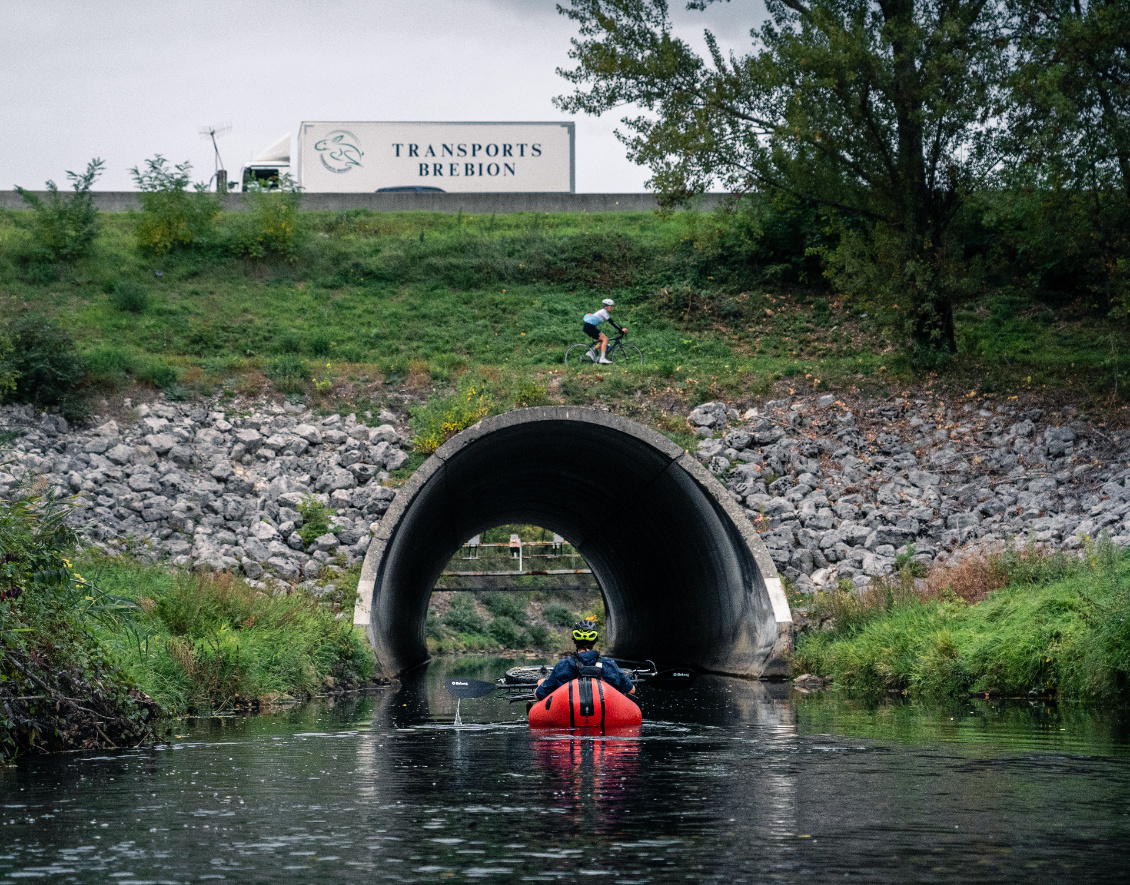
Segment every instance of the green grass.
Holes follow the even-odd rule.
[[[22,754],[135,745],[154,736],[161,710],[137,691],[136,685],[92,630],[133,607],[88,583],[70,562],[77,538],[66,521],[72,505],[24,486],[0,498],[0,639],[0,762]]]
[[[1058,555],[1042,561],[1015,557],[1008,585],[990,593],[984,601],[972,605],[944,590],[933,598],[925,598],[907,587],[887,586],[865,598],[831,599],[823,602],[835,611],[833,631],[806,633],[798,639],[793,670],[831,677],[838,686],[861,692],[897,691],[934,698],[970,693],[1017,697],[1033,695],[1108,702],[1130,701],[1130,554],[1101,543],[1079,561]]]
[[[105,214],[93,259],[54,268],[58,278],[47,281],[18,259],[28,236],[10,211],[0,213],[0,313],[27,307],[57,318],[92,358],[94,382],[109,388],[132,380],[193,393],[252,391],[268,377],[284,392],[314,391],[313,378],[333,381],[334,394],[354,394],[371,382],[402,384],[423,393],[450,389],[457,377],[472,369],[503,395],[494,397],[497,408],[544,402],[629,402],[641,396],[680,403],[764,396],[781,377],[799,385],[881,383],[907,378],[906,366],[862,317],[818,286],[784,288],[754,268],[736,276],[719,263],[714,216],[645,213],[476,216],[417,213],[307,213],[296,261],[268,262],[203,252],[152,258],[137,251],[131,216]],[[580,318],[609,294],[617,300],[616,320],[627,324],[646,358],[641,370],[564,371],[564,347],[581,339]],[[123,310],[118,292],[143,290],[147,296]],[[1080,375],[1111,354],[1088,350]],[[972,333],[990,323],[972,311],[968,323]]]
[[[1052,308],[1012,292],[991,291],[961,307],[957,320],[961,352],[934,373],[919,373],[866,314],[828,290],[817,268],[781,274],[781,257],[769,251],[733,254],[720,215],[684,213],[450,215],[438,213],[303,212],[293,260],[236,258],[224,245],[239,233],[239,213],[221,214],[215,242],[194,251],[152,258],[137,249],[134,216],[103,213],[93,258],[48,267],[28,262],[27,214],[0,210],[0,316],[31,310],[54,318],[75,338],[89,365],[88,386],[98,395],[136,383],[161,389],[174,398],[275,392],[308,400],[325,409],[363,402],[383,406],[406,394],[417,405],[419,429],[432,441],[442,441],[444,418],[456,401],[429,410],[420,400],[453,396],[461,378],[485,398],[491,412],[544,403],[613,404],[688,444],[680,412],[709,398],[748,404],[773,393],[817,389],[903,390],[911,384],[994,393],[1071,389],[1084,399],[1105,399],[1130,389],[1130,349],[1120,346],[1119,331],[1077,305]],[[581,340],[580,318],[609,294],[617,300],[615,319],[628,325],[645,358],[643,367],[566,369],[561,362],[565,347]]]
[[[99,559],[84,568],[85,576],[101,589],[133,601],[138,608],[119,617],[116,624],[95,624],[95,633],[126,672],[168,712],[219,709],[249,702],[308,696],[328,686],[327,677],[344,684],[362,683],[371,677],[376,663],[364,638],[353,629],[349,609],[340,621],[329,607],[307,596],[276,597],[264,594],[228,575],[186,574],[115,559]]]

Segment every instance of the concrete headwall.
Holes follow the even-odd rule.
[[[308,211],[338,211],[361,209],[379,212],[421,211],[474,214],[498,214],[518,212],[566,213],[643,212],[658,209],[656,195],[645,193],[609,194],[587,193],[311,193],[303,195],[302,208]],[[95,208],[105,212],[120,212],[140,209],[139,193],[135,192],[94,191],[93,195]],[[727,194],[704,194],[695,201],[694,208],[704,212],[715,209]],[[26,205],[15,191],[0,191],[0,209],[25,209]],[[245,203],[240,194],[228,194],[221,197],[225,210],[242,212]],[[33,192],[43,197],[46,192]]]
[[[785,676],[792,637],[789,607],[772,560],[749,520],[710,472],[666,437],[631,420],[598,410],[566,407],[520,409],[484,420],[444,443],[399,491],[376,528],[363,566],[354,623],[367,631],[383,672],[394,676],[426,661],[425,623],[430,595],[445,564],[467,539],[491,527],[515,522],[538,525],[559,533],[580,552],[596,577],[609,612],[603,647],[629,660],[654,660],[749,677]]]

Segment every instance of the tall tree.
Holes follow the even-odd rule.
[[[848,291],[874,300],[919,350],[955,350],[954,304],[961,290],[961,245],[954,226],[966,197],[981,186],[997,162],[1007,44],[1000,34],[999,0],[765,0],[770,19],[752,31],[749,53],[724,55],[712,33],[705,32],[708,60],[673,34],[666,0],[574,0],[559,10],[580,26],[570,53],[578,66],[558,72],[577,88],[556,101],[563,110],[599,114],[627,103],[645,112],[622,120],[621,136],[632,159],[652,169],[652,183],[667,202],[679,202],[717,182],[732,190],[774,189],[834,211],[846,227],[840,248],[830,264],[839,284]],[[687,7],[703,11],[714,0],[698,0]]]
[[[1012,0],[1011,7],[1019,63],[1012,77],[1016,101],[1012,130],[1018,141],[1016,155],[1030,166],[1039,168],[1050,186],[1073,185],[1087,189],[1113,187],[1130,199],[1130,4],[1125,0]]]
[[[1093,309],[1130,322],[1130,2],[1126,0],[1009,0],[1016,64],[1010,79],[1013,100],[1010,127],[1012,139],[1007,178],[1024,209],[1021,253],[1027,262],[1027,273],[1042,291],[1064,293],[1073,299],[1083,295]]]

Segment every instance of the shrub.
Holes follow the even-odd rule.
[[[177,384],[179,377],[177,369],[165,362],[162,358],[155,356],[150,356],[134,367],[134,374],[138,380],[148,383],[161,390],[169,390]]]
[[[520,626],[513,620],[505,615],[493,619],[488,629],[488,635],[505,648],[520,648],[526,644],[526,636]]]
[[[430,399],[427,405],[413,416],[413,425],[417,435],[414,445],[417,452],[424,454],[431,454],[450,437],[476,423],[489,414],[489,405],[484,393],[479,392],[471,381],[464,382],[465,374],[460,380],[459,389],[451,396]]]
[[[114,284],[110,296],[111,302],[115,308],[123,312],[140,313],[144,312],[148,305],[148,292],[145,286],[135,280],[121,280]]]
[[[127,383],[129,374],[133,371],[135,363],[133,356],[129,351],[116,345],[102,344],[85,354],[88,383],[94,386],[115,389]]]
[[[321,331],[313,331],[307,336],[306,345],[311,355],[315,357],[324,357],[329,355],[333,347],[333,341],[328,333]]]
[[[482,600],[485,608],[496,617],[505,617],[519,625],[524,625],[527,619],[526,612],[526,602],[524,594],[504,591],[485,593]]]
[[[91,253],[98,230],[98,214],[93,204],[90,188],[102,171],[104,160],[96,158],[89,163],[85,172],[81,174],[70,171],[66,173],[73,186],[74,194],[66,200],[61,196],[54,181],[45,183],[49,194],[46,201],[18,186],[16,190],[33,212],[32,231],[37,257],[50,261],[72,261],[86,257]]]
[[[0,331],[0,402],[9,394],[15,391],[18,374],[13,361],[14,345],[10,336]]]
[[[520,380],[516,386],[515,391],[515,404],[520,407],[533,407],[546,405],[549,401],[546,386],[532,380]]]
[[[111,618],[124,607],[81,579],[67,559],[74,547],[75,534],[64,522],[70,508],[52,497],[17,489],[0,503],[0,650],[0,760],[23,753],[136,744],[152,733],[153,706],[112,662],[106,650],[88,630],[88,618]]]
[[[131,173],[141,192],[142,213],[136,229],[139,248],[143,252],[157,256],[180,250],[188,250],[210,244],[215,238],[215,222],[220,210],[218,200],[206,191],[206,185],[198,182],[193,193],[188,192],[191,164],[186,162],[169,169],[165,158],[158,154],[153,158],[145,161],[145,172],[134,166]]]
[[[346,622],[337,620],[333,609],[303,595],[279,597],[259,592],[231,574],[172,573],[160,568],[140,568],[116,558],[99,563],[99,581],[135,599],[139,611],[117,629],[103,629],[98,632],[135,676],[170,710],[180,712],[193,707],[222,708],[237,701],[275,695],[308,695],[321,689],[327,676],[354,684],[370,677],[374,661],[362,635]]]
[[[551,631],[543,625],[533,625],[527,629],[528,639],[529,644],[539,649],[546,649],[550,647],[554,644],[554,637]]]
[[[297,532],[306,546],[311,545],[317,537],[324,535],[330,531],[330,520],[334,514],[334,510],[321,502],[316,496],[308,495],[299,503],[298,510],[303,520],[303,524]]]
[[[57,408],[69,420],[81,420],[85,415],[85,400],[80,388],[85,376],[85,362],[78,353],[70,336],[43,317],[35,314],[23,314],[15,323],[10,337],[11,351],[6,359],[0,358],[0,377],[14,378],[14,386],[9,390],[8,399],[44,408]]]
[[[292,262],[297,259],[302,233],[300,210],[301,195],[290,176],[285,174],[275,187],[266,188],[256,185],[246,189],[243,197],[246,209],[240,221],[234,247],[236,254],[257,259],[276,257]]]
[[[178,576],[170,589],[156,600],[154,610],[172,635],[200,639],[224,627],[235,628],[252,617],[257,593],[252,588],[228,575],[212,575]]]
[[[306,383],[311,379],[311,373],[309,367],[305,360],[293,354],[284,354],[271,360],[264,371],[278,391],[285,394],[294,394],[304,392]]]
[[[426,618],[425,629],[425,634],[427,639],[436,640],[440,640],[444,639],[445,635],[443,624],[437,614],[433,609],[429,608]]]
[[[1130,671],[1130,556],[1105,540],[1084,551],[1084,556],[1012,554],[991,559],[992,568],[958,570],[940,569],[942,590],[932,588],[932,572],[923,588],[906,579],[874,586],[862,595],[835,593],[831,599],[818,597],[813,611],[834,616],[832,630],[806,633],[798,640],[793,669],[833,677],[840,686],[865,692],[896,690],[927,696],[957,696],[968,692],[1020,697],[1036,694],[1091,700],[1125,701]],[[960,596],[973,597],[1003,580],[1005,585],[989,590],[982,600],[971,605]]]
[[[293,330],[287,330],[279,334],[275,340],[274,344],[274,348],[277,352],[289,354],[297,354],[302,350],[304,342],[304,337],[300,332]]]
[[[486,625],[475,609],[473,598],[468,594],[460,593],[454,595],[449,609],[443,619],[444,625],[457,633],[466,634],[482,634],[486,632]]]
[[[567,628],[571,626],[578,618],[564,606],[558,603],[552,603],[545,606],[542,613],[543,619],[548,623],[558,627]]]

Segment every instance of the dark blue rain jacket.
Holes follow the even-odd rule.
[[[561,660],[542,684],[535,691],[535,695],[538,700],[544,699],[557,688],[581,676],[581,668],[600,664],[602,672],[601,679],[626,695],[633,689],[633,682],[617,665],[612,659],[602,658],[598,651],[593,649],[579,652]]]

